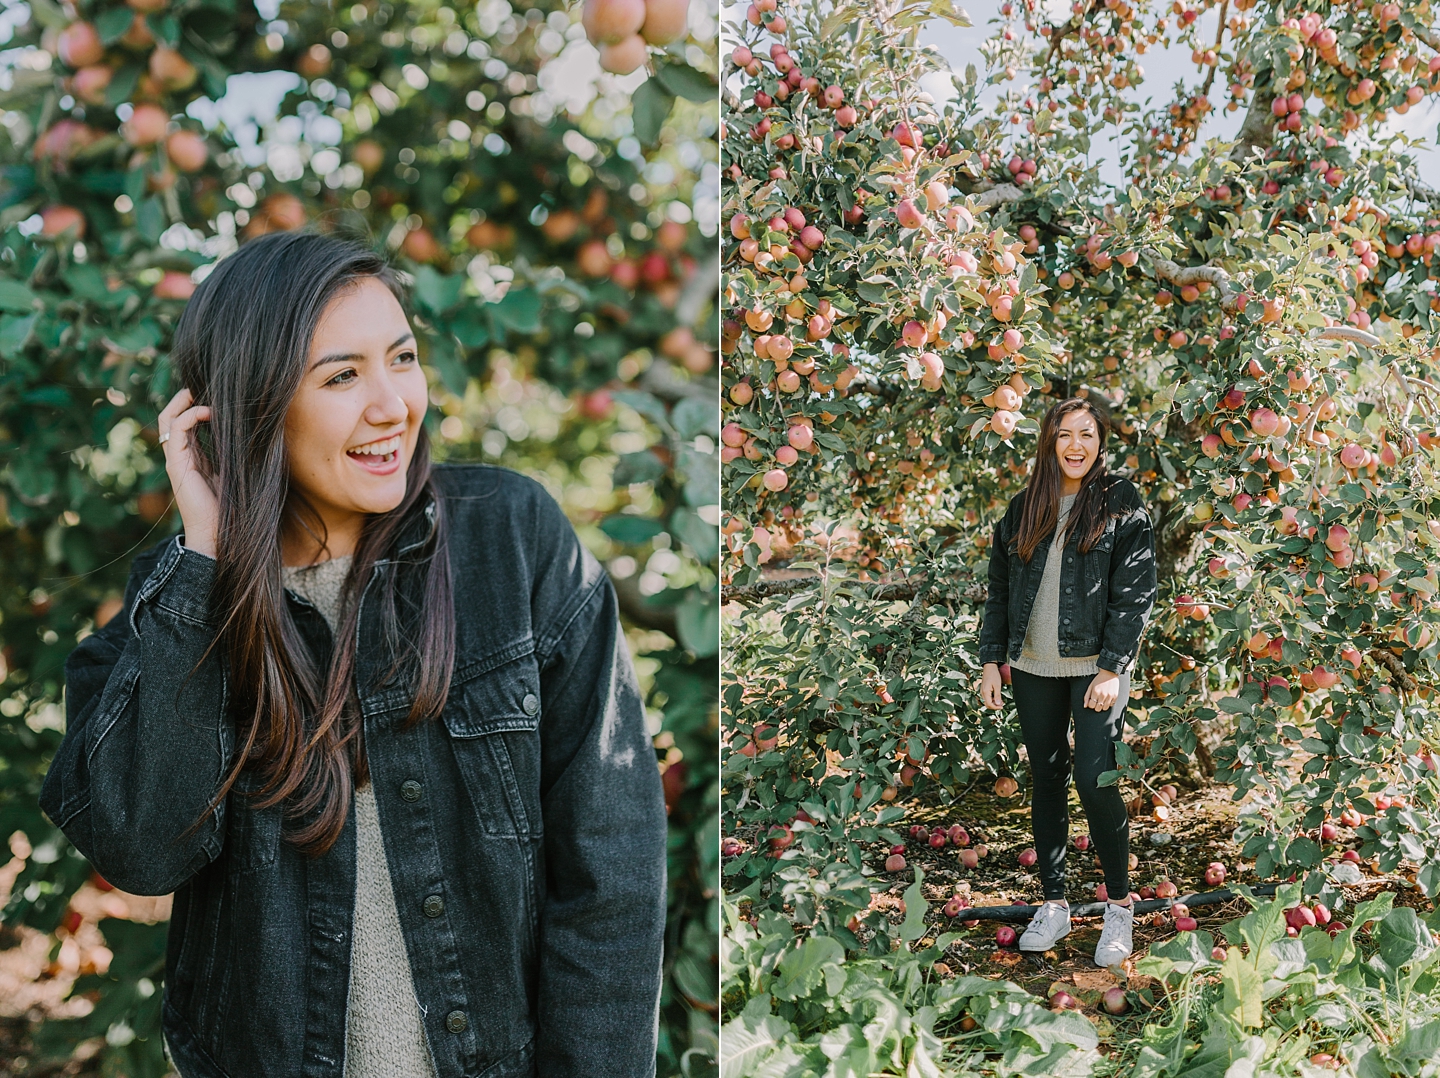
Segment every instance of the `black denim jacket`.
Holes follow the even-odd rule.
[[[456,621],[456,662],[447,705],[440,718],[400,731],[411,697],[403,685],[376,686],[390,659],[373,594],[381,574],[400,573],[399,609],[415,576],[404,556],[422,546],[433,522],[434,504],[416,508],[389,557],[378,562],[361,598],[356,683],[385,848],[418,1003],[438,1077],[637,1078],[654,1074],[665,905],[665,814],[655,757],[609,579],[541,486],[504,469],[467,464],[434,469],[448,519]],[[214,653],[187,679],[216,633],[208,599],[215,563],[172,539],[135,557],[122,613],[76,647],[66,666],[67,733],[43,785],[42,808],[105,878],[131,893],[175,893],[167,956],[163,1027],[176,1064],[185,1078],[313,1078],[342,1075],[356,866],[354,810],[329,853],[309,859],[281,837],[281,807],[258,811],[234,792],[191,838],[180,837],[212,797],[235,752],[236,732],[226,716],[227,677]],[[319,610],[288,590],[286,598],[311,653],[328,663],[331,633]]]
[[[1157,593],[1154,535],[1150,518],[1133,484],[1122,477],[1111,476],[1107,492],[1108,517],[1103,535],[1092,550],[1081,555],[1075,534],[1068,536],[1061,568],[1058,649],[1062,656],[1099,655],[1098,668],[1125,674],[1136,657],[1146,622]],[[1053,538],[1053,531],[1036,548],[1029,564],[1015,551],[1026,489],[1015,496],[995,528],[990,553],[987,597],[980,634],[979,653],[980,662],[1003,664],[1022,650],[1030,616]]]

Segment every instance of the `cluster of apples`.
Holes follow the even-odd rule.
[[[1320,927],[1332,937],[1345,928],[1344,924],[1334,919],[1328,907],[1319,901],[1311,905],[1301,904],[1285,909],[1285,918],[1288,936],[1297,937],[1306,927]]]
[[[1143,793],[1134,795],[1127,803],[1127,811],[1132,816],[1138,816],[1149,808],[1152,818],[1159,823],[1167,822],[1171,816],[1171,806],[1178,800],[1179,794],[1178,789],[1172,784],[1166,783],[1147,798]]]
[[[582,10],[582,23],[589,42],[599,48],[601,69],[619,75],[629,75],[647,61],[650,46],[664,47],[686,34],[689,0],[585,0]]]
[[[194,129],[172,129],[170,112],[157,103],[168,93],[189,89],[199,76],[196,67],[177,50],[156,43],[144,16],[163,10],[168,0],[129,0],[134,13],[130,29],[115,42],[116,49],[107,49],[93,23],[76,19],[57,31],[47,28],[41,42],[70,71],[62,85],[81,104],[102,105],[116,70],[130,62],[128,53],[148,53],[147,70],[140,75],[133,96],[135,100],[130,117],[120,125],[120,135],[136,152],[129,165],[133,169],[142,165],[150,153],[163,152],[165,165],[147,176],[149,190],[163,190],[173,185],[179,172],[198,173],[210,159],[206,138]],[[63,170],[76,153],[100,139],[106,133],[76,119],[62,118],[39,134],[32,149],[35,157]],[[83,213],[75,207],[58,202],[43,209],[41,235],[72,240],[83,239],[87,229]]]

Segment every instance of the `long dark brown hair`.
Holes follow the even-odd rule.
[[[1073,412],[1085,410],[1094,418],[1099,438],[1099,449],[1090,469],[1081,480],[1081,486],[1067,519],[1066,542],[1071,535],[1079,535],[1079,551],[1088,552],[1098,542],[1105,529],[1108,512],[1106,492],[1111,481],[1106,462],[1106,444],[1110,428],[1108,416],[1104,410],[1088,399],[1072,397],[1055,404],[1042,420],[1035,460],[1025,493],[1017,535],[1017,551],[1026,562],[1030,561],[1036,548],[1052,533],[1057,524],[1064,477],[1057,457],[1056,446],[1062,420]]]
[[[404,285],[383,258],[356,241],[306,231],[265,234],[221,261],[193,293],[176,328],[171,356],[177,376],[199,404],[211,407],[211,420],[197,427],[197,464],[219,495],[215,578],[210,600],[219,628],[215,644],[228,668],[233,721],[239,734],[234,762],[197,828],[250,767],[260,780],[251,794],[258,809],[285,802],[287,839],[308,854],[319,855],[333,846],[347,819],[353,788],[369,780],[361,718],[355,691],[358,595],[377,562],[389,553],[403,524],[434,500],[423,542],[381,574],[372,595],[394,660],[382,681],[410,668],[414,698],[406,726],[439,713],[445,702],[454,662],[454,620],[444,507],[431,477],[428,437],[422,425],[408,470],[405,498],[393,511],[367,516],[345,582],[329,668],[320,669],[305,646],[283,590],[280,536],[287,528],[308,531],[325,546],[325,527],[318,513],[291,484],[284,421],[308,364],[313,335],[329,302],[369,276],[381,281],[408,308]]]

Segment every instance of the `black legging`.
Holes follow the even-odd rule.
[[[1108,713],[1085,708],[1084,697],[1094,675],[1044,678],[1012,667],[1012,690],[1032,772],[1032,822],[1044,899],[1065,899],[1064,868],[1068,835],[1068,795],[1072,758],[1068,732],[1074,716],[1074,774],[1077,790],[1090,826],[1091,839],[1102,864],[1109,897],[1122,900],[1129,892],[1129,833],[1127,812],[1118,786],[1097,786],[1098,775],[1116,767],[1114,744],[1121,739],[1129,692],[1129,674],[1120,675],[1117,699]]]

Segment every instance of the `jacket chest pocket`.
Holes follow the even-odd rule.
[[[1097,627],[1103,622],[1108,602],[1112,555],[1116,537],[1115,520],[1108,520],[1106,527],[1094,546],[1087,552],[1077,558],[1078,566],[1077,583],[1083,611]]]
[[[225,847],[232,873],[244,873],[261,869],[275,862],[280,844],[283,819],[283,804],[261,809],[254,808],[250,794],[259,789],[261,781],[258,771],[246,770],[241,773],[227,798]]]
[[[480,827],[488,834],[506,837],[538,837],[542,831],[539,797],[540,744],[539,725],[541,706],[538,666],[532,653],[527,652],[453,686],[442,716],[461,775],[471,799]]]

